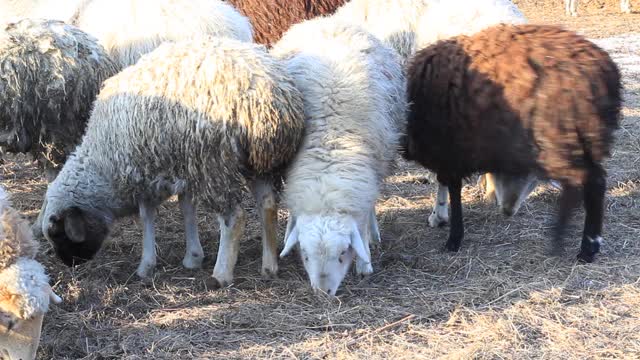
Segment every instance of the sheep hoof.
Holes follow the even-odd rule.
[[[277,266],[275,269],[274,269],[263,267],[261,271],[262,277],[265,280],[274,280],[278,278],[277,272],[278,272]]]
[[[356,273],[362,277],[360,278],[363,278],[372,274],[373,272],[373,268],[371,264],[372,263],[363,263],[357,262],[356,265]]]
[[[197,254],[193,253],[194,254],[189,254],[192,256],[185,256],[182,262],[183,266],[187,269],[198,269],[202,267],[203,257],[205,257],[201,254]]]
[[[139,267],[137,268],[136,273],[141,279],[149,279],[153,274],[155,266],[155,264],[148,264],[140,263]]]
[[[448,222],[448,216],[443,217],[439,216],[436,212],[434,212],[428,217],[429,226],[433,228],[445,226]]]
[[[456,241],[449,239],[445,245],[445,249],[450,252],[458,252],[461,246],[461,242],[460,241]]]
[[[581,250],[577,257],[580,262],[589,263],[593,262],[596,254],[600,252],[600,248],[603,242],[602,237],[598,236],[594,238],[587,236],[583,238],[582,243]]]
[[[220,281],[216,278],[212,276],[213,277],[210,277],[205,280],[205,284],[207,288],[208,289],[213,291],[214,290],[218,290],[225,287],[229,285],[230,284],[225,281]]]

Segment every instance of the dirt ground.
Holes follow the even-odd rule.
[[[218,237],[216,216],[200,210],[199,223],[206,259],[202,271],[183,270],[184,238],[180,213],[174,201],[161,207],[157,230],[159,263],[152,281],[144,284],[134,276],[141,252],[141,228],[134,218],[123,220],[114,228],[112,240],[94,261],[70,270],[55,259],[48,244],[43,243],[40,259],[48,269],[56,291],[64,298],[64,303],[52,308],[45,321],[39,359],[243,359],[254,358],[409,359],[521,359],[540,358],[559,359],[640,358],[640,180],[640,14],[622,15],[617,12],[617,0],[585,0],[579,18],[564,17],[562,1],[525,0],[517,2],[532,22],[564,24],[597,40],[618,62],[624,75],[625,99],[624,117],[611,160],[606,164],[609,172],[603,252],[593,264],[583,265],[575,262],[582,230],[582,211],[574,218],[568,234],[568,256],[552,259],[543,254],[559,191],[541,184],[514,218],[503,218],[493,204],[485,204],[476,186],[464,187],[465,238],[461,252],[453,254],[442,251],[448,228],[430,229],[425,222],[434,204],[435,186],[426,170],[404,163],[396,174],[389,178],[377,207],[383,243],[373,249],[374,275],[361,281],[350,273],[336,301],[311,295],[302,266],[295,256],[281,260],[279,280],[265,281],[260,278],[260,232],[252,201],[244,205],[251,214],[233,285],[218,291],[208,291],[204,282],[213,269]],[[13,196],[14,205],[33,220],[47,186],[34,164],[24,157],[16,157],[2,165],[2,183]],[[280,222],[282,235],[287,212],[281,211]],[[640,10],[640,0],[632,0],[632,5]]]

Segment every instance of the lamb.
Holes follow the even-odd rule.
[[[197,234],[193,200],[201,200],[210,209],[219,214],[220,232],[220,248],[210,284],[216,287],[231,284],[246,215],[240,204],[245,187],[252,186],[259,199],[264,228],[263,246],[269,252],[263,255],[263,272],[277,272],[275,203],[269,177],[282,169],[293,157],[301,140],[304,126],[301,95],[281,63],[269,55],[264,47],[227,38],[210,38],[165,44],[107,81],[97,99],[82,142],[47,191],[42,228],[58,256],[69,266],[93,258],[100,248],[114,220],[139,211],[144,227],[142,259],[136,273],[142,277],[149,277],[156,263],[154,225],[155,208],[173,194],[179,195],[185,218],[187,249],[183,265],[202,260],[202,251]]]
[[[286,62],[287,66],[303,96],[306,122],[305,135],[300,149],[287,172],[283,196],[290,215],[281,257],[285,256],[299,243],[303,262],[313,288],[334,296],[356,255],[356,273],[366,275],[373,272],[369,246],[370,240],[379,240],[374,206],[378,196],[380,184],[388,173],[397,152],[399,132],[403,128],[406,114],[405,79],[397,54],[366,31],[331,18],[319,18],[294,25],[272,49],[272,53]]]
[[[578,17],[577,9],[578,5],[578,0],[565,0],[565,14],[568,16]],[[622,13],[626,13],[629,14],[632,12],[631,7],[630,0],[620,0],[620,8]]]
[[[123,67],[134,64],[142,55],[150,52],[164,42],[186,40],[204,36],[223,36],[244,41],[251,42],[253,36],[250,22],[228,3],[218,0],[86,0],[78,9],[70,20],[73,24],[96,37],[112,58]]]
[[[38,245],[31,236],[27,223],[10,204],[6,191],[0,186],[0,353],[11,359],[34,359],[39,344],[41,327],[44,315],[48,310],[50,302],[60,303],[61,299],[53,292],[49,284],[49,280],[42,265],[34,260],[38,249]]]
[[[460,36],[440,42],[417,53],[408,70],[408,97],[411,104],[408,121],[408,132],[405,157],[416,161],[437,174],[438,181],[449,187],[452,212],[450,235],[445,247],[451,251],[458,251],[463,237],[462,207],[460,195],[462,179],[480,171],[517,176],[535,175],[558,180],[563,186],[558,217],[553,236],[553,252],[562,252],[562,236],[571,212],[579,197],[579,189],[583,188],[586,218],[579,260],[592,262],[601,245],[606,173],[601,164],[609,154],[614,132],[618,126],[621,104],[621,81],[618,69],[607,53],[575,33],[552,26],[514,25],[499,25],[482,31],[472,36]]]
[[[302,21],[314,18],[320,16],[326,16],[334,13],[336,9],[346,3],[347,0],[249,0],[226,0],[231,4],[236,7],[239,11],[250,19],[254,29],[254,40],[259,43],[270,46],[281,38],[284,32],[288,30],[291,26]]]
[[[31,153],[45,170],[48,181],[53,180],[68,156],[80,140],[90,113],[92,103],[99,91],[103,81],[117,72],[118,68],[95,39],[77,28],[58,21],[25,19],[8,25],[0,35],[0,61],[3,65],[0,71],[0,145],[6,152]]]

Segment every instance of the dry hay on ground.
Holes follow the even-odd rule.
[[[483,203],[476,187],[468,186],[463,190],[466,236],[460,253],[452,254],[441,251],[449,229],[429,229],[425,221],[434,203],[435,186],[426,171],[405,163],[386,184],[377,208],[383,239],[382,245],[373,249],[374,275],[362,282],[350,274],[337,301],[311,296],[302,266],[294,256],[281,261],[280,279],[268,282],[260,279],[260,228],[250,200],[244,204],[251,214],[236,273],[236,284],[220,291],[208,291],[203,281],[212,271],[218,241],[216,216],[200,210],[199,224],[207,258],[202,271],[187,271],[180,266],[184,250],[181,216],[174,201],[161,206],[158,227],[159,264],[152,282],[143,284],[134,275],[140,256],[140,226],[133,220],[123,220],[114,230],[112,241],[94,262],[70,270],[55,259],[47,244],[39,258],[49,269],[56,290],[65,298],[65,304],[54,306],[45,321],[39,359],[327,358],[352,359],[476,358],[481,359],[512,358],[640,358],[640,347],[640,171],[640,35],[629,36],[599,41],[622,67],[626,99],[623,123],[609,168],[605,237],[606,245],[594,264],[580,265],[573,260],[579,246],[583,218],[582,211],[573,220],[567,241],[570,248],[565,258],[548,258],[543,251],[559,192],[548,186],[540,186],[514,218],[504,219],[493,205]],[[35,165],[23,157],[13,157],[1,167],[2,183],[12,194],[15,205],[34,220],[46,186]],[[281,212],[280,225],[284,225],[286,213]]]

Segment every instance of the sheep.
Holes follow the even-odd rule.
[[[412,105],[409,112],[405,158],[414,160],[436,173],[439,182],[448,186],[452,210],[451,228],[446,248],[451,251],[458,251],[463,237],[462,209],[460,196],[462,179],[480,171],[517,176],[535,175],[558,180],[563,186],[558,216],[553,235],[553,254],[562,253],[562,236],[582,186],[586,213],[584,232],[579,259],[586,262],[592,262],[602,243],[603,204],[606,187],[606,173],[601,164],[609,154],[614,132],[618,127],[621,104],[621,83],[619,71],[607,53],[575,33],[552,26],[516,25],[497,25],[471,36],[460,36],[439,42],[417,53],[408,70],[408,99]]]
[[[406,108],[405,91],[405,78],[397,54],[363,29],[331,18],[319,18],[294,25],[272,49],[271,53],[285,62],[303,96],[306,124],[305,135],[300,149],[286,173],[283,197],[289,212],[284,248],[279,256],[287,256],[296,244],[300,247],[303,263],[313,289],[334,296],[356,255],[356,272],[363,276],[372,273],[369,242],[379,239],[374,207],[379,193],[380,184],[389,172],[397,150],[399,132],[404,126]]]
[[[415,51],[439,40],[461,34],[470,34],[497,23],[525,23],[525,17],[510,0],[405,0],[401,1],[391,0],[351,0],[337,11],[333,17],[361,26],[373,34],[389,46],[396,50],[404,61],[408,60]]]
[[[42,265],[34,260],[38,250],[38,245],[31,236],[27,223],[11,205],[5,190],[0,186],[0,353],[11,359],[34,359],[39,343],[43,316],[48,310],[50,302],[60,303],[61,299],[54,293],[49,284],[49,280]]]
[[[0,35],[0,61],[3,65],[0,72],[0,146],[7,152],[31,153],[45,170],[48,181],[52,181],[70,153],[79,141],[90,113],[92,103],[98,93],[103,81],[117,72],[118,68],[95,39],[77,28],[59,21],[25,19],[15,23],[8,24]]]
[[[202,251],[197,234],[193,201],[201,200],[218,215],[220,226],[220,247],[210,284],[215,287],[231,284],[246,215],[240,204],[244,189],[252,185],[263,215],[263,246],[270,252],[263,255],[263,272],[277,272],[275,203],[269,177],[283,168],[293,157],[301,140],[304,125],[301,95],[281,63],[270,56],[262,46],[231,39],[210,37],[196,40],[164,44],[106,82],[96,101],[82,141],[47,191],[42,226],[45,237],[51,242],[58,257],[69,266],[95,257],[115,219],[134,214],[138,209],[143,225],[143,251],[137,274],[143,278],[150,276],[156,263],[154,225],[155,208],[172,195],[179,195],[185,217],[187,249],[183,263],[186,267],[194,255],[201,263]]]
[[[565,0],[565,15],[570,16],[577,17],[578,15],[577,9],[578,5],[578,0]],[[632,12],[631,7],[630,0],[620,0],[620,12],[629,14]]]
[[[254,40],[259,43],[270,46],[281,38],[282,34],[293,25],[307,19],[333,14],[337,8],[345,4],[347,0],[238,0],[226,0],[231,4],[236,7],[239,11],[250,19],[254,28]]]
[[[150,52],[165,41],[189,40],[201,36],[223,36],[244,41],[251,42],[253,36],[250,22],[228,3],[217,0],[87,0],[78,8],[70,22],[96,37],[112,58],[123,67],[134,64],[142,55]]]

